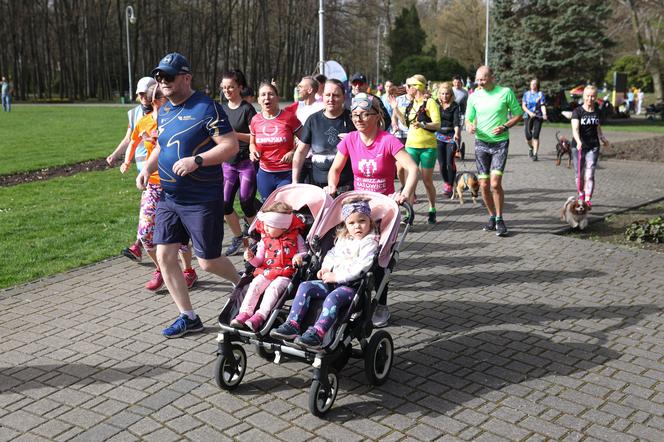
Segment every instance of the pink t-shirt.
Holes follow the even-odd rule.
[[[395,155],[404,148],[403,144],[395,137],[387,132],[379,129],[378,135],[371,145],[367,146],[362,142],[359,132],[355,131],[349,133],[337,146],[338,152],[350,158],[354,175],[354,190],[360,190],[372,191],[388,195],[394,193],[395,166],[396,162]]]
[[[300,129],[301,125],[294,112],[281,111],[278,115],[270,119],[266,118],[260,113],[256,114],[252,119],[250,123],[250,133],[255,136],[257,149],[260,154],[260,168],[268,172],[278,172],[291,170],[293,164],[281,162],[282,157],[294,149],[294,133]]]

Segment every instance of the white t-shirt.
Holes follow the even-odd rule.
[[[315,101],[310,105],[305,104],[303,101],[299,101],[296,113],[297,118],[299,119],[302,125],[304,125],[309,116],[325,108],[322,102]]]

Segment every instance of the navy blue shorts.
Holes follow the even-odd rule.
[[[491,174],[502,176],[506,165],[509,144],[509,140],[492,143],[485,142],[476,139],[475,146],[476,165],[477,167],[479,179],[489,179]]]
[[[157,206],[155,221],[154,244],[187,244],[191,238],[194,254],[201,259],[214,259],[220,257],[222,248],[224,207],[223,200],[196,204],[179,204],[166,197],[160,200]]]
[[[264,202],[274,190],[281,187],[292,183],[292,171],[290,170],[279,172],[269,172],[259,169],[257,175],[257,188]]]

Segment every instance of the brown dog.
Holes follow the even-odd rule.
[[[473,202],[473,204],[476,204],[476,198],[478,197],[479,189],[479,181],[476,174],[469,172],[458,172],[455,178],[454,191],[451,199],[454,199],[455,195],[459,198],[460,205],[464,203],[463,194],[464,190],[468,189],[470,191]]]
[[[571,148],[571,144],[569,140],[564,136],[560,137],[557,130],[556,135],[557,142],[556,147],[557,158],[556,161],[556,166],[560,166],[562,159],[564,155],[568,155],[568,162],[567,167],[571,168],[572,155]]]
[[[591,207],[584,201],[579,201],[577,197],[571,196],[566,201],[561,211],[561,221],[565,221],[573,228],[578,228],[579,230],[583,230],[587,227],[588,223],[587,217]]]

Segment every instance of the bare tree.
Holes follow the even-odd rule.
[[[637,48],[636,52],[643,60],[646,69],[652,77],[655,96],[657,101],[662,101],[663,97],[662,81],[661,72],[664,67],[661,52],[664,47],[664,0],[620,0],[619,3],[625,7],[629,15],[631,23],[632,31],[636,38]]]

